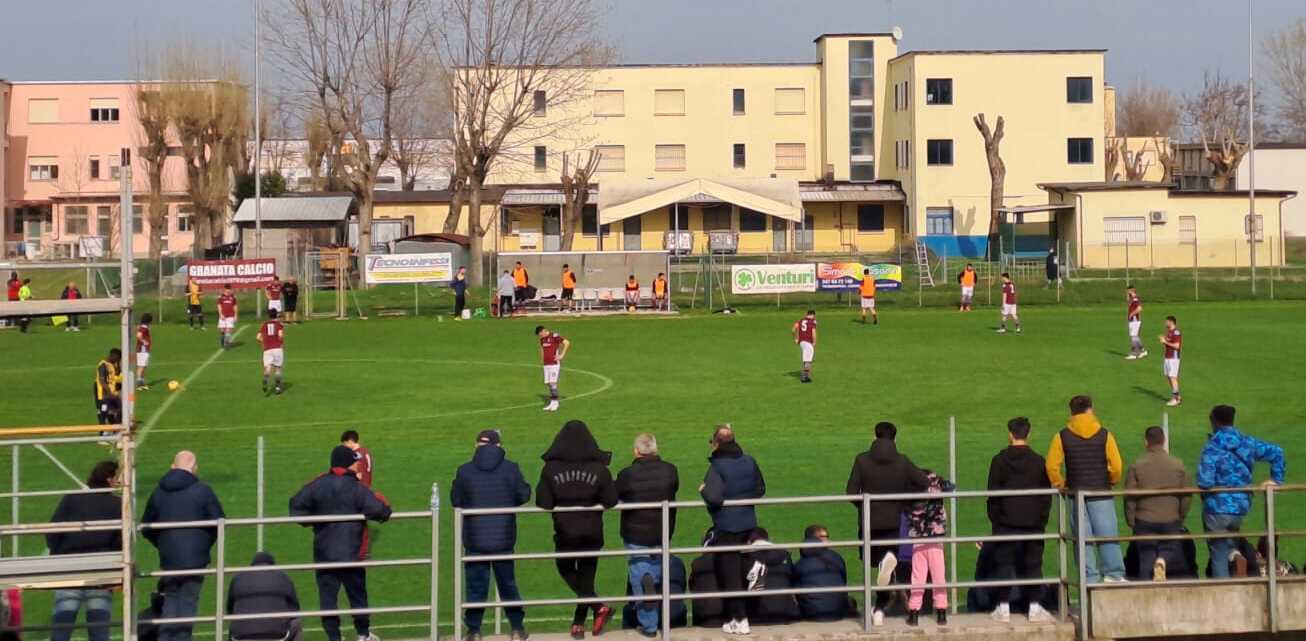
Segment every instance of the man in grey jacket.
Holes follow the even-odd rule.
[[[1129,469],[1126,476],[1126,489],[1157,490],[1185,488],[1191,485],[1182,461],[1167,452],[1165,432],[1159,427],[1151,426],[1145,432],[1146,453],[1139,457]],[[1191,504],[1191,494],[1173,494],[1167,495],[1125,496],[1125,520],[1136,536],[1180,534]],[[1165,581],[1168,560],[1179,562],[1183,557],[1177,540],[1138,541],[1138,575],[1141,580]]]
[[[504,270],[499,278],[497,282],[497,291],[499,298],[499,318],[507,318],[511,315],[513,308],[513,302],[515,294],[515,283],[509,271]]]

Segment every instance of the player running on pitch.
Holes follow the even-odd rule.
[[[861,322],[865,325],[868,310],[872,318],[873,324],[878,325],[878,315],[876,309],[876,283],[874,278],[869,269],[864,269],[860,285],[860,308]]]
[[[231,285],[227,283],[217,301],[218,313],[218,325],[221,349],[226,349],[230,347],[238,317],[238,303],[232,291]]]
[[[269,376],[273,378],[275,394],[279,395],[283,393],[282,376],[284,361],[283,345],[284,341],[284,327],[278,319],[278,312],[273,309],[268,309],[268,320],[263,323],[256,338],[263,348],[263,365],[262,390],[265,396],[268,392]]]
[[[149,365],[152,346],[152,340],[150,328],[152,321],[152,314],[146,312],[142,316],[136,332],[136,376],[135,389],[145,391],[150,389],[146,377],[146,371]]]
[[[1148,352],[1145,348],[1140,338],[1142,302],[1138,295],[1134,286],[1130,285],[1127,289],[1127,317],[1130,342],[1130,352],[1125,358],[1129,360],[1136,360],[1147,356]]]
[[[1171,399],[1165,404],[1172,407],[1180,405],[1182,401],[1179,378],[1181,353],[1183,340],[1175,316],[1167,316],[1165,320],[1166,334],[1158,337],[1161,343],[1165,346],[1163,366],[1163,373],[1170,385],[1171,391]]]
[[[549,391],[550,401],[542,410],[550,412],[558,411],[559,405],[559,399],[558,382],[561,362],[569,350],[570,344],[569,340],[541,325],[535,328],[535,334],[539,338],[544,377],[544,381]]]
[[[1007,331],[1006,327],[1008,318],[1014,321],[1016,333],[1022,333],[1021,323],[1018,314],[1017,295],[1015,285],[1008,272],[1001,273],[1002,285],[1002,300],[1001,322],[1000,327],[996,332],[1004,335]]]
[[[811,376],[812,364],[817,335],[817,322],[815,316],[817,312],[809,309],[804,316],[795,323],[792,330],[795,343],[799,346],[802,364],[802,369],[800,373],[800,382],[805,383],[812,382]]]
[[[960,294],[959,311],[966,312],[972,311],[972,302],[974,293],[974,289],[978,279],[976,272],[971,264],[967,263],[963,271],[958,274],[958,282],[960,286]]]

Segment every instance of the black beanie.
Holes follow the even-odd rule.
[[[354,464],[358,458],[355,452],[347,446],[339,445],[332,450],[330,458],[330,464],[332,468],[348,468]]]

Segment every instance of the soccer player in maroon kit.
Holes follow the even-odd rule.
[[[219,319],[218,323],[220,342],[220,348],[225,349],[230,347],[231,339],[238,317],[238,303],[232,292],[231,286],[227,284],[217,301]]]
[[[800,375],[800,383],[812,383],[811,373],[816,341],[816,331],[817,323],[814,310],[808,310],[805,315],[794,324],[792,329],[794,341],[800,348],[802,367]]]
[[[263,323],[256,338],[263,348],[263,365],[262,390],[265,396],[268,392],[269,376],[273,377],[275,394],[279,395],[283,392],[282,381],[282,371],[284,363],[283,345],[284,341],[284,328],[282,324],[277,318],[278,314],[276,310],[268,309],[269,319]]]
[[[152,339],[149,326],[152,322],[152,314],[146,312],[142,317],[136,333],[136,377],[135,386],[137,390],[148,390],[149,388],[145,373],[149,364],[152,345]]]
[[[267,305],[268,312],[276,311],[279,315],[282,311],[282,284],[278,276],[274,274],[271,281],[266,287],[266,293],[268,298]]]
[[[549,402],[542,410],[552,412],[557,411],[559,404],[558,380],[560,372],[560,362],[565,356],[570,346],[569,340],[541,325],[535,328],[535,334],[539,338],[541,355],[543,367],[544,381],[549,390],[550,398]]]
[[[369,489],[373,486],[373,458],[369,449],[361,445],[359,433],[355,430],[351,429],[343,432],[340,438],[341,444],[353,451],[356,457],[356,463],[353,468],[361,484]],[[368,559],[370,550],[370,528],[365,526],[360,551],[360,559]]]
[[[1016,333],[1022,333],[1022,329],[1020,320],[1018,316],[1018,311],[1016,287],[1009,274],[1005,272],[1001,274],[1002,284],[1002,310],[1001,323],[997,333],[1004,334],[1007,332],[1006,326],[1008,318],[1014,321]]]
[[[1127,289],[1127,318],[1130,341],[1130,352],[1125,358],[1130,361],[1145,357],[1148,353],[1143,344],[1140,337],[1141,321],[1141,313],[1143,306],[1134,286],[1130,285]]]
[[[1163,365],[1163,373],[1170,385],[1171,391],[1171,398],[1166,405],[1172,407],[1180,405],[1182,401],[1179,382],[1180,360],[1183,341],[1181,333],[1177,325],[1177,319],[1173,316],[1167,316],[1165,322],[1166,334],[1158,337],[1160,341],[1165,347]]]

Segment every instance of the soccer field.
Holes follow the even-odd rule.
[[[1287,448],[1290,482],[1304,479],[1293,464],[1305,443],[1306,400],[1300,393],[1306,345],[1300,334],[1306,302],[1148,305],[1142,334],[1153,355],[1137,363],[1122,360],[1128,346],[1122,307],[1022,308],[1025,334],[995,335],[996,313],[888,309],[877,327],[859,324],[852,309],[821,310],[813,385],[798,384],[798,352],[789,331],[802,309],[737,315],[543,320],[573,342],[561,376],[562,408],[546,414],[534,319],[435,322],[432,318],[313,322],[286,328],[286,394],[268,398],[259,393],[260,353],[253,323],[245,322],[234,349],[219,354],[215,328],[197,332],[175,324],[156,326],[150,391],[138,394],[140,505],[179,448],[197,452],[200,476],[214,486],[230,517],[255,514],[257,436],[266,438],[268,515],[285,515],[288,497],[327,466],[328,454],[345,427],[357,428],[376,459],[376,486],[398,510],[426,510],[433,481],[444,495],[442,621],[449,623],[451,519],[447,490],[456,467],[469,459],[478,429],[502,428],[508,454],[534,484],[541,466],[540,456],[565,420],[583,419],[613,456],[613,474],[629,463],[633,437],[644,430],[656,434],[664,457],[680,467],[681,499],[692,499],[705,470],[712,425],[728,420],[765,473],[770,497],[842,493],[853,457],[869,445],[873,423],[886,419],[899,425],[899,448],[921,466],[948,474],[948,417],[957,416],[958,487],[982,490],[991,456],[1006,445],[1005,420],[1021,414],[1033,419],[1035,448],[1042,451],[1065,420],[1070,395],[1091,393],[1104,424],[1115,432],[1127,465],[1142,451],[1142,429],[1161,420],[1167,393],[1157,341],[1165,314],[1178,315],[1184,335],[1184,405],[1170,410],[1172,449],[1193,471],[1208,430],[1206,415],[1213,403],[1234,404],[1244,430]],[[76,335],[38,325],[32,334],[0,333],[1,426],[84,424],[95,420],[90,395],[95,361],[117,341],[117,328],[101,323]],[[855,510],[842,506],[762,508],[759,519],[777,542],[797,541],[808,523],[826,523],[836,540],[856,538]],[[372,570],[373,606],[421,603],[428,593],[426,569]],[[419,558],[429,549],[429,525],[409,521],[375,527],[374,558]],[[297,526],[269,528],[267,548],[283,563],[311,560],[311,533]],[[551,562],[518,564],[525,598],[569,596]],[[67,487],[67,480],[52,464],[27,449],[22,462],[23,490]],[[551,527],[546,516],[522,520],[518,552],[552,549]],[[1288,494],[1279,499],[1280,526],[1306,529],[1306,494]],[[684,510],[674,543],[694,545],[708,524],[705,511]],[[376,617],[382,636],[418,637],[420,617]],[[55,451],[82,476],[104,449],[66,445]],[[600,593],[623,592],[624,563],[608,558],[600,563]],[[229,534],[228,560],[245,564],[254,551],[253,529]],[[961,502],[961,533],[988,532],[981,502]],[[561,608],[529,611],[533,632],[564,628]],[[23,503],[24,521],[48,519],[54,500]],[[1283,540],[1282,557],[1306,562],[1306,540]],[[317,602],[310,574],[296,576],[306,608]],[[605,519],[609,548],[620,546],[616,514]],[[970,577],[975,550],[963,547],[958,576]],[[153,567],[155,552],[143,540],[142,569]],[[36,598],[31,620],[48,617],[44,599]],[[851,581],[861,576],[855,553],[849,553]],[[27,540],[26,553],[39,554],[43,541]],[[169,378],[186,382],[178,393],[165,389]],[[205,610],[212,608],[212,583],[207,582]],[[1246,528],[1261,530],[1259,509]],[[1051,545],[1045,561],[1050,571],[1057,558]],[[1201,530],[1196,508],[1187,526]]]

